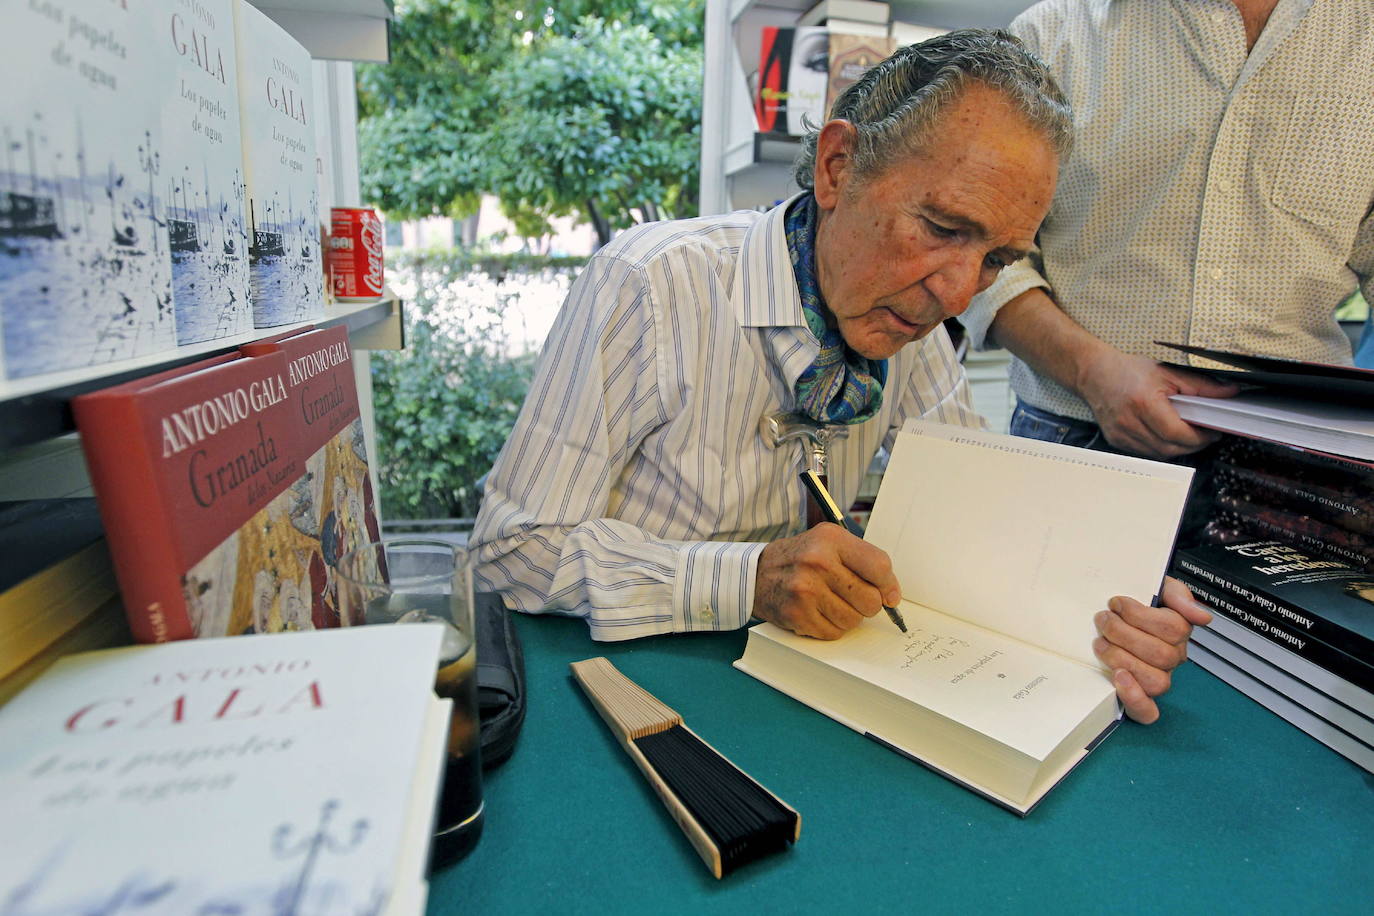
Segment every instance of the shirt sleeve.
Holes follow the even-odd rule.
[[[1351,257],[1348,263],[1357,276],[1364,299],[1374,308],[1374,208],[1371,209],[1357,230]]]
[[[990,287],[974,297],[969,307],[958,319],[966,330],[969,346],[976,350],[984,350],[997,346],[996,341],[989,339],[990,329],[998,313],[1007,303],[1029,290],[1039,287],[1049,290],[1050,286],[1041,273],[1040,251],[1036,248],[1026,257],[1004,268]]]
[[[668,420],[659,380],[674,377],[671,346],[661,346],[652,285],[642,268],[613,255],[599,255],[580,273],[553,328],[517,423],[489,476],[472,537],[477,588],[502,592],[507,605],[524,611],[556,613],[586,618],[594,640],[620,640],[670,632],[734,629],[748,622],[760,543],[674,541],[661,538],[613,516],[617,480],[647,435]]]

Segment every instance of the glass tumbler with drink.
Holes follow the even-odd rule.
[[[481,834],[483,820],[473,594],[467,552],[463,547],[439,539],[409,538],[368,543],[342,556],[338,562],[340,611],[345,620],[363,618],[367,624],[438,622],[446,626],[436,680],[436,694],[453,700],[444,781],[433,844],[432,863],[435,868],[456,862],[472,849]]]

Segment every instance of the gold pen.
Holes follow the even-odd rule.
[[[804,484],[821,509],[827,521],[840,525],[857,536],[863,536],[858,526],[841,511],[817,474],[809,469],[802,472],[800,476]],[[891,621],[904,633],[908,631],[903,619],[897,610],[884,604],[883,609]]]

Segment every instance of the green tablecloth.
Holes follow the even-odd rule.
[[[526,653],[530,705],[514,757],[486,777],[486,833],[466,860],[432,876],[428,913],[839,912],[1374,912],[1374,778],[1194,665],[1179,669],[1160,722],[1147,728],[1126,722],[1024,820],[1016,817],[730,667],[743,650],[744,632],[663,637],[618,644],[595,644],[579,620],[521,617],[518,622]],[[570,661],[605,654],[628,676],[680,713],[691,728],[802,814],[802,839],[787,851],[714,880],[569,674]]]

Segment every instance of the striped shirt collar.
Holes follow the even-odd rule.
[[[800,327],[812,340],[802,309],[800,295],[793,272],[785,238],[784,215],[795,196],[774,207],[748,229],[741,244],[740,255],[731,294],[739,309],[741,327]]]

